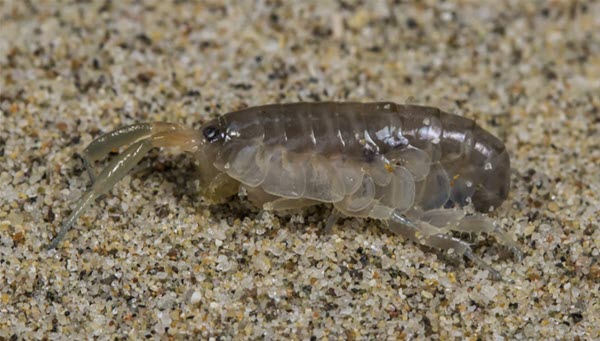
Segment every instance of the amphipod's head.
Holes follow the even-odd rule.
[[[222,120],[220,117],[207,122],[200,127],[198,137],[198,149],[196,153],[196,156],[201,174],[200,178],[203,186],[209,185],[212,180],[217,177],[219,172],[214,166],[215,161],[222,152],[228,138],[226,137],[227,129],[223,119]]]
[[[200,193],[206,202],[215,203],[221,203],[231,196],[237,194],[239,190],[239,182],[230,176],[228,167],[224,165],[224,161],[228,160],[238,152],[240,143],[244,144],[246,143],[235,129],[235,124],[228,123],[224,116],[219,117],[206,123],[200,128],[199,133],[198,149],[196,153],[197,165],[199,169]]]
[[[209,121],[201,126],[200,131],[199,152],[203,153],[206,157],[212,160],[222,147],[224,145],[226,138],[227,128],[225,123],[223,119],[218,118]]]
[[[200,131],[201,140],[199,149],[208,164],[215,165],[223,171],[230,168],[225,165],[236,159],[236,155],[241,155],[236,161],[240,161],[249,155],[245,147],[253,146],[263,141],[265,134],[264,128],[257,119],[254,119],[250,109],[244,109],[239,111],[229,113],[218,117],[208,122],[201,126]]]

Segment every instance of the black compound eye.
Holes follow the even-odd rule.
[[[204,128],[203,133],[204,136],[208,142],[213,142],[219,139],[220,135],[220,133],[218,129],[216,127],[212,126],[207,126],[209,127]]]

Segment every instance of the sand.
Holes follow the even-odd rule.
[[[61,5],[47,2],[8,0],[0,3],[0,339],[328,339],[506,339],[600,339],[600,217],[600,3],[581,1],[425,2],[416,6],[378,0],[357,6],[354,1],[288,2],[169,2],[83,1]],[[487,272],[470,262],[457,262],[388,233],[382,225],[370,220],[344,219],[328,234],[322,230],[330,209],[326,206],[260,217],[243,197],[221,205],[207,205],[198,194],[193,157],[156,149],[81,218],[57,251],[45,248],[90,182],[79,155],[96,136],[126,124],[148,121],[168,121],[195,127],[215,116],[248,106],[299,101],[390,101],[428,105],[471,118],[506,142],[512,161],[512,187],[509,199],[491,215],[524,248],[525,260],[518,262],[491,236],[466,236],[478,254],[514,283],[493,281]]]

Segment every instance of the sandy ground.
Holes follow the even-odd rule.
[[[317,339],[598,339],[600,335],[600,222],[600,3],[580,1],[519,1],[438,3],[432,0],[416,6],[379,1],[357,6],[354,1],[320,1],[281,5],[279,1],[232,3],[86,1],[61,5],[45,2],[0,0],[0,335],[0,339],[114,338]],[[80,219],[59,250],[44,249],[89,183],[79,153],[98,135],[125,124],[144,121],[170,121],[197,127],[209,118],[247,106],[302,100],[385,100],[432,105],[473,119],[505,141],[512,157],[512,191],[508,201],[492,215],[517,240],[527,255],[518,263],[490,236],[470,238],[477,253],[515,283],[493,282],[485,271],[469,262],[456,262],[390,234],[374,221],[345,219],[328,234],[322,231],[329,209],[321,207],[256,220],[256,210],[239,197],[224,205],[208,206],[197,194],[194,160],[189,156],[156,150]]]

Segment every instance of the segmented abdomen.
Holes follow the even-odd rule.
[[[509,184],[509,159],[502,143],[468,119],[444,113],[435,108],[387,103],[328,103],[300,103],[255,107],[227,114],[219,118],[227,129],[225,142],[215,161],[215,166],[239,181],[251,187],[261,186],[268,193],[289,198],[305,198],[328,202],[340,203],[346,210],[356,213],[366,210],[376,202],[405,211],[415,205],[426,210],[453,203],[464,205],[472,199],[476,208],[483,210],[499,205],[506,197]]]

